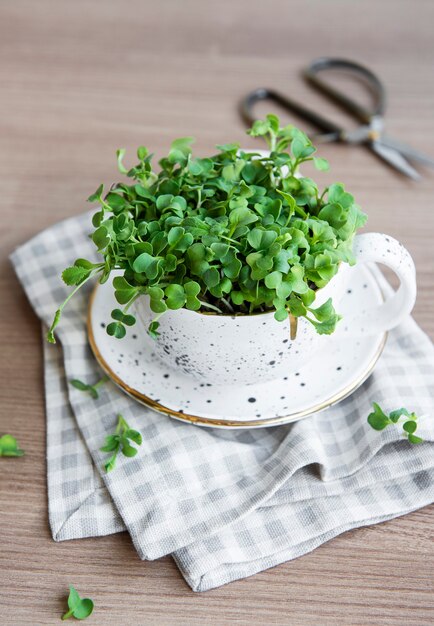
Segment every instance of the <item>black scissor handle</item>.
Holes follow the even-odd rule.
[[[384,87],[376,75],[363,66],[349,60],[323,57],[313,61],[303,72],[304,77],[318,90],[365,125],[369,125],[374,116],[382,117],[385,111],[386,100]],[[291,112],[310,122],[323,133],[314,136],[316,141],[347,141],[347,134],[345,130],[306,107],[274,90],[265,88],[259,88],[246,96],[241,103],[240,111],[243,118],[249,126],[255,121],[254,107],[257,102],[267,100],[279,105]],[[322,72],[335,69],[346,71],[363,80],[367,85],[374,98],[374,107],[369,110],[351,99],[318,76]]]
[[[267,100],[273,102],[294,113],[307,121],[311,122],[314,126],[325,133],[325,137],[327,137],[327,141],[339,141],[343,130],[332,122],[326,119],[293,100],[273,90],[266,88],[259,88],[248,94],[242,101],[240,107],[241,114],[245,122],[250,126],[257,119],[253,113],[254,106],[257,102]]]
[[[349,112],[355,117],[365,124],[369,124],[373,116],[384,116],[386,105],[386,99],[384,87],[376,75],[364,66],[349,60],[326,57],[322,57],[313,61],[303,73],[305,79],[317,89],[328,97],[343,109]],[[317,75],[328,70],[343,70],[356,75],[366,83],[374,98],[374,105],[370,111],[349,98],[343,93],[333,87]]]

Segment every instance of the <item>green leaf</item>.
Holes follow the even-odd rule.
[[[157,321],[153,321],[149,326],[147,331],[150,337],[154,339],[157,339],[160,335],[159,331],[158,333],[159,324]]]
[[[309,309],[314,315],[319,322],[323,322],[329,319],[335,315],[335,312],[331,297],[324,303],[315,309]]]
[[[354,202],[354,197],[350,194],[346,192],[344,187],[341,183],[336,183],[329,186],[328,191],[328,197],[329,203],[338,204],[344,208],[344,209],[348,209]]]
[[[94,214],[92,218],[92,225],[96,228],[100,226],[102,221],[104,218],[104,210],[101,210]]]
[[[167,306],[163,300],[164,296],[164,293],[162,289],[158,287],[151,287],[147,290],[150,297],[150,307],[153,312],[158,313],[162,313],[167,310]]]
[[[279,119],[276,115],[272,114],[267,114],[266,119],[269,125],[269,127],[273,132],[277,134],[279,131],[279,125],[280,127]]]
[[[229,279],[233,279],[237,278],[242,268],[242,262],[238,259],[232,250],[225,258],[222,262],[223,270],[224,275]]]
[[[416,431],[417,427],[417,423],[414,421],[408,421],[403,424],[403,430],[407,432],[408,433],[412,434]]]
[[[76,267],[80,267],[89,270],[91,270],[95,268],[95,264],[85,259],[79,258],[75,260],[74,266]]]
[[[328,171],[330,167],[329,163],[326,159],[319,157],[313,157],[313,161],[315,166],[317,170],[322,171]]]
[[[247,131],[247,133],[254,137],[267,135],[270,131],[270,123],[267,119],[267,121],[258,120],[253,123],[253,124],[250,130]]]
[[[106,472],[107,473],[111,471],[115,468],[117,456],[117,450],[114,455],[109,459],[107,463],[105,463],[104,468]]]
[[[108,335],[113,336],[118,339],[122,339],[126,334],[126,330],[122,323],[118,322],[113,322],[109,324],[108,325],[106,330]]]
[[[247,240],[252,247],[256,250],[268,250],[277,238],[277,233],[273,231],[269,231],[257,228],[252,229],[247,236]]]
[[[294,265],[286,275],[276,289],[277,295],[281,298],[287,299],[291,293],[302,294],[308,292],[308,287],[304,279],[304,271],[302,265]]]
[[[240,147],[239,143],[230,143],[226,144],[216,145],[216,148],[221,151],[229,154],[233,157],[236,155]]]
[[[140,146],[137,150],[137,156],[141,161],[145,160],[148,154],[148,151],[146,147],[142,146]]]
[[[76,285],[80,284],[83,280],[89,276],[90,270],[83,267],[77,266],[73,266],[65,269],[62,273],[62,278],[64,282],[68,285]]]
[[[231,294],[231,298],[232,302],[236,305],[241,305],[244,301],[244,296],[242,292],[236,291],[232,291]]]
[[[75,609],[73,614],[75,618],[79,620],[83,620],[90,616],[93,611],[94,605],[93,601],[89,598],[85,598],[81,600],[80,605]]]
[[[169,231],[168,236],[168,242],[170,246],[174,247],[182,238],[185,233],[185,229],[181,227],[174,227]]]
[[[158,210],[163,211],[170,206],[172,201],[174,197],[173,194],[165,194],[158,196],[156,200],[156,206]]]
[[[275,272],[272,272],[266,276],[264,281],[267,288],[272,289],[278,289],[282,282],[282,273],[277,271],[273,271]]]
[[[55,344],[56,340],[54,335],[54,331],[60,320],[61,314],[61,309],[59,308],[56,312],[51,326],[47,332],[46,338],[49,343]]]
[[[220,276],[218,271],[215,267],[211,267],[205,271],[203,276],[203,280],[208,288],[211,288],[219,284],[220,280]]]
[[[10,434],[6,434],[1,437],[0,438],[0,447],[2,451],[9,450],[16,450],[17,448],[17,442],[15,438],[11,435]]]
[[[116,193],[109,192],[105,199],[105,203],[111,208],[113,212],[117,215],[123,210],[128,207],[128,203],[124,197],[119,195]],[[124,225],[127,217],[124,213],[118,217],[122,219]],[[116,221],[114,220],[113,224],[117,233],[120,229],[118,226],[116,229]]]
[[[232,210],[229,216],[229,221],[231,226],[234,231],[237,226],[245,226],[252,223],[258,221],[258,217],[250,209],[242,207]]]
[[[119,309],[114,309],[111,313],[111,317],[121,324],[126,324],[124,325],[130,326],[134,325],[136,322],[136,318],[132,315],[127,314],[123,313],[124,312]]]
[[[168,161],[173,164],[178,164],[183,166],[187,163],[188,155],[191,154],[191,145],[194,141],[194,138],[190,137],[186,137],[180,138],[172,142],[171,147],[168,158]]]
[[[118,168],[119,172],[123,174],[127,174],[128,170],[123,166],[123,159],[125,155],[126,150],[124,149],[118,149],[116,152]]]
[[[100,200],[104,190],[104,188],[103,184],[101,184],[96,191],[87,198],[87,201],[92,203]]]
[[[183,286],[178,284],[172,284],[165,288],[166,304],[169,309],[175,310],[183,307],[186,301],[186,298]]]
[[[80,604],[81,600],[81,599],[78,593],[72,585],[70,585],[70,591],[68,599],[68,607],[73,610]]]
[[[120,443],[120,439],[118,435],[108,435],[110,436],[106,436],[106,441],[104,445],[99,449],[102,451],[107,452],[111,452],[115,450],[119,447]]]
[[[16,438],[9,434],[4,434],[0,439],[0,457],[19,457],[24,455],[24,451],[19,448]]]
[[[137,454],[138,450],[126,442],[125,441],[122,445],[122,452],[124,456],[129,457],[133,457]]]
[[[94,607],[94,603],[91,599],[87,598],[82,599],[79,595],[75,589],[71,584],[68,600],[68,604],[69,610],[63,615],[61,619],[65,620],[71,617],[74,617],[79,620],[83,620],[90,616],[93,611]]]
[[[124,316],[123,312],[119,309],[115,309],[111,311],[111,316],[114,320],[121,321],[122,321]]]
[[[180,227],[174,227],[169,231],[168,236],[168,241],[170,246],[176,250],[183,251],[187,250],[191,246],[193,242],[193,237],[190,233],[186,233],[184,228]]]
[[[279,309],[277,309],[274,314],[274,316],[277,321],[283,321],[288,318],[288,313],[287,309],[283,308]]]
[[[307,289],[309,290],[304,293],[300,294],[300,297],[305,307],[310,307],[310,305],[314,302],[316,295],[315,291],[312,289]]]
[[[102,384],[108,380],[108,376],[104,376],[93,385],[87,384],[77,379],[71,379],[69,382],[72,386],[81,391],[89,393],[93,399],[98,399],[99,395],[97,388]]]
[[[133,267],[134,272],[147,274],[149,278],[156,276],[154,270],[156,265],[157,259],[145,252],[143,252],[134,260]]]
[[[368,415],[368,423],[376,430],[382,430],[390,424],[390,420],[377,403],[373,403],[374,411]]]
[[[115,289],[115,296],[117,301],[121,304],[126,304],[136,296],[138,289],[129,284],[124,277],[117,276],[113,280],[113,285]]]
[[[230,248],[229,244],[221,242],[214,242],[216,243],[212,243],[210,247],[213,253],[215,258],[221,260],[229,253],[230,249]]]
[[[81,391],[88,391],[90,387],[91,386],[77,379],[73,379],[69,381],[72,386]]]
[[[335,330],[337,324],[341,317],[337,315],[321,322],[317,322],[311,319],[312,318],[307,318],[310,323],[314,326],[318,334],[323,335],[328,335],[332,334]]]
[[[389,415],[390,420],[394,423],[397,423],[399,419],[401,416],[405,416],[410,417],[411,414],[405,408],[401,408],[391,412]]]
[[[110,242],[110,237],[108,231],[104,226],[101,226],[95,230],[92,236],[93,241],[99,250],[106,248]]]
[[[129,314],[125,314],[122,321],[123,323],[124,324],[128,326],[132,326],[136,323],[136,319],[133,315]]]
[[[186,297],[186,305],[188,309],[193,310],[199,310],[201,306],[199,299],[197,297],[201,290],[200,286],[197,282],[193,281],[189,281],[184,284],[184,290]]]
[[[142,435],[138,431],[130,429],[128,429],[125,434],[125,436],[133,441],[138,445],[142,445]]]
[[[285,202],[285,203],[289,208],[290,214],[291,216],[294,212],[296,207],[296,201],[293,195],[290,194],[279,189],[275,190],[284,198]]]
[[[423,443],[424,440],[421,438],[413,434],[409,434],[408,437],[408,441],[412,444],[418,444]]]

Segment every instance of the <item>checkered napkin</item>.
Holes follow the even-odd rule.
[[[389,334],[387,345],[371,377],[352,396],[330,409],[290,425],[254,430],[223,430],[200,427],[175,421],[139,405],[110,382],[102,386],[97,401],[70,386],[67,381],[74,377],[93,384],[102,376],[88,346],[84,321],[89,293],[85,287],[68,305],[58,330],[60,344],[44,346],[46,400],[49,518],[55,541],[108,534],[127,529],[141,559],[155,559],[171,553],[189,585],[196,591],[202,591],[242,578],[302,555],[348,529],[384,521],[434,502],[434,423],[432,416],[434,372],[434,351],[431,342],[411,318]],[[54,312],[69,290],[59,279],[60,271],[79,257],[95,257],[93,245],[86,235],[91,231],[90,213],[58,224],[40,234],[12,254],[12,262],[29,299],[44,327],[50,323]],[[399,426],[376,432],[365,422],[373,401],[379,402],[386,411],[405,406],[423,416],[418,431],[426,442],[413,447],[403,438]],[[101,469],[107,455],[99,451],[107,434],[113,433],[117,414],[121,412],[132,428],[142,431],[143,443],[136,458],[119,457],[116,468],[107,475]]]

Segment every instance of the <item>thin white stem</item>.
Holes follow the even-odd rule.
[[[199,301],[202,306],[206,308],[208,308],[215,311],[220,314],[223,314],[223,312],[217,307],[211,304],[201,301]]]

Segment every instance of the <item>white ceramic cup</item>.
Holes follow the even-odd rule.
[[[153,352],[168,366],[193,376],[204,383],[228,385],[252,384],[282,377],[297,370],[309,360],[332,338],[343,334],[358,335],[377,334],[397,326],[412,310],[416,299],[416,277],[414,263],[409,253],[398,241],[387,235],[376,233],[358,234],[354,240],[354,253],[358,263],[371,262],[381,263],[392,269],[400,280],[400,287],[391,297],[379,305],[361,310],[355,315],[341,319],[333,335],[319,335],[311,324],[303,318],[299,318],[295,340],[291,340],[288,320],[281,322],[275,321],[273,312],[235,316],[196,312],[185,309],[169,310],[160,317],[159,338],[153,341]],[[318,291],[314,304],[315,309],[330,297],[339,313],[339,302],[348,285],[348,264],[341,264],[339,271],[327,285]],[[136,301],[135,309],[140,321],[147,327],[156,315],[150,310],[147,296]]]

